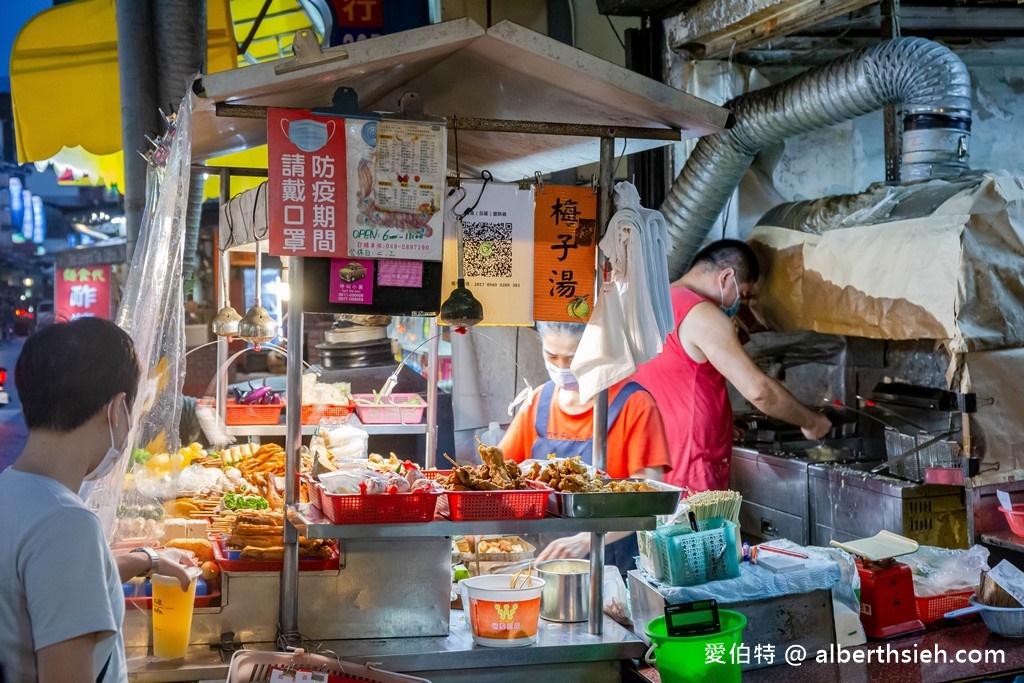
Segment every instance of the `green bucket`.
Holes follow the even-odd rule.
[[[719,609],[721,629],[718,633],[699,636],[681,637],[668,636],[664,617],[658,617],[648,623],[645,630],[652,643],[646,658],[649,663],[655,663],[663,683],[694,683],[706,681],[716,683],[741,682],[741,667],[738,648],[742,642],[742,632],[747,622],[745,615],[734,611]]]

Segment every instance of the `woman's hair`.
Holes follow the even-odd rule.
[[[548,334],[553,334],[569,336],[581,339],[586,325],[582,323],[562,322],[551,322],[539,321],[535,323],[537,331],[541,338]]]
[[[78,428],[94,416],[119,393],[125,393],[128,406],[132,405],[136,396],[140,374],[139,362],[130,336],[112,322],[97,318],[81,318],[74,321],[47,326],[28,338],[17,361],[15,372],[15,384],[22,406],[25,422],[29,429],[45,429],[66,433]]]

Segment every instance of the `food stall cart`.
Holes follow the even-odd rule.
[[[497,181],[513,181],[594,161],[600,161],[598,225],[610,218],[615,139],[626,139],[632,151],[725,129],[731,122],[727,111],[507,22],[485,31],[470,20],[461,20],[321,51],[309,33],[297,35],[295,58],[202,77],[194,85],[193,160],[265,141],[267,107],[329,108],[339,86],[352,90],[362,110],[406,111],[412,121],[422,114],[443,115],[462,140],[461,168],[477,175],[487,169]],[[231,647],[234,629],[246,646],[272,649],[274,640],[294,643],[299,636],[315,639],[348,660],[377,662],[389,670],[417,673],[433,680],[500,680],[540,672],[586,680],[619,680],[622,660],[642,656],[645,644],[603,614],[601,596],[602,561],[592,562],[590,620],[585,624],[544,624],[536,644],[523,650],[474,647],[464,618],[449,609],[449,538],[455,534],[592,532],[594,557],[601,558],[605,532],[654,528],[654,517],[508,519],[462,522],[442,520],[418,524],[333,524],[316,509],[299,503],[298,478],[303,429],[299,410],[289,409],[286,416],[285,551],[281,572],[225,575],[226,606],[197,616],[198,631],[184,663],[159,663],[146,656],[145,644],[130,638],[128,653],[132,680],[187,680],[223,676],[227,665],[220,652],[210,651],[210,640]],[[288,380],[286,406],[302,406],[302,313],[317,296],[308,286],[321,264],[298,256],[289,260]],[[299,572],[298,534],[310,538],[342,539],[342,556],[337,570]],[[595,412],[595,464],[603,464],[606,417],[599,402]],[[439,300],[412,309],[420,313],[437,314]],[[434,439],[428,439],[427,467],[435,465]],[[217,395],[223,405],[226,390],[220,386]]]

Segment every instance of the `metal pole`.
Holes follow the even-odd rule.
[[[439,375],[439,345],[438,326],[435,318],[430,318],[429,331],[430,338],[427,377],[427,402],[425,448],[425,469],[436,469],[437,455],[438,432],[437,417],[438,413]]]
[[[901,141],[902,127],[895,105],[886,105],[884,109],[884,150],[886,183],[893,184],[900,182],[901,156]],[[884,41],[901,36],[900,21],[900,0],[883,0],[880,7],[881,15],[881,36]]]
[[[287,330],[288,335],[286,405],[293,407],[286,411],[286,453],[285,504],[286,510],[297,502],[297,486],[301,463],[302,431],[300,407],[302,403],[303,317],[303,291],[304,259],[300,257],[288,257],[290,297]],[[282,637],[298,633],[298,531],[287,521],[285,527],[283,563],[280,588],[279,627]]]
[[[218,244],[216,246],[218,258],[218,280],[216,288],[216,312],[228,305],[230,281],[230,253],[220,247],[227,242],[227,225],[221,222],[219,226]],[[216,350],[217,365],[218,371],[216,377],[216,404],[220,423],[225,424],[227,397],[226,365],[228,354],[228,341],[226,337],[218,336]],[[230,172],[225,169],[220,171],[220,186],[219,201],[220,207],[225,207],[230,198]]]
[[[591,532],[590,568],[590,608],[588,624],[589,633],[600,636],[603,632],[603,586],[605,537],[603,533]],[[599,236],[603,236],[612,214],[613,204],[612,200],[615,166],[613,137],[600,137],[600,158],[598,192],[597,220]],[[598,393],[594,403],[593,464],[598,469],[607,470],[608,391],[604,390]],[[595,283],[595,303],[603,280],[602,260],[599,251],[596,265],[597,275]]]
[[[124,187],[120,188],[124,196],[126,243],[126,260],[130,267],[139,237],[146,199],[147,161],[139,154],[148,148],[146,136],[156,137],[159,126],[159,115],[157,110],[156,73],[150,2],[135,0],[116,0],[115,6],[117,29],[118,64],[121,105],[122,147],[124,153]]]

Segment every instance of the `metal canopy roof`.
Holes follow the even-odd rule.
[[[407,91],[420,94],[426,115],[680,130],[682,139],[718,132],[727,126],[731,115],[727,110],[507,21],[485,31],[470,19],[460,19],[286,59],[203,76],[194,85],[193,160],[266,143],[265,123],[261,120],[215,115],[216,103],[301,108],[330,107],[337,87],[349,87],[357,92],[360,108],[383,112],[398,112],[398,98]],[[505,182],[599,161],[599,141],[593,137],[459,130],[458,135],[460,169],[467,174],[489,169],[496,179]],[[667,141],[630,138],[626,149],[630,153],[662,145]],[[455,168],[455,146],[449,132],[449,167]]]

